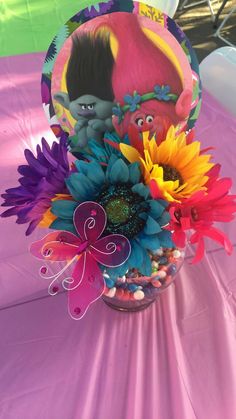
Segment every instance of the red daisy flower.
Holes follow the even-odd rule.
[[[229,255],[232,251],[232,244],[224,233],[213,226],[213,222],[230,222],[234,217],[233,213],[236,211],[236,195],[229,195],[229,190],[232,185],[232,181],[228,178],[216,179],[218,168],[213,172],[214,182],[209,182],[207,194],[205,191],[198,191],[189,198],[184,200],[180,203],[174,202],[170,208],[171,221],[168,229],[173,231],[172,240],[180,247],[184,247],[186,240],[186,231],[190,230],[194,231],[189,240],[193,244],[197,244],[197,248],[195,257],[192,262],[194,263],[202,259],[205,249],[204,236],[220,243],[224,247]]]

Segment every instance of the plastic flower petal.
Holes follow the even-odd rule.
[[[123,157],[121,152],[119,148],[120,141],[120,137],[114,132],[111,133],[107,132],[104,135],[103,142],[99,143],[95,140],[89,140],[88,144],[89,148],[89,151],[83,151],[78,154],[80,159],[82,158],[88,161],[94,161],[99,162],[102,166],[107,165],[110,158],[111,154],[115,154],[121,158]],[[128,144],[128,139],[127,134],[122,141]],[[73,151],[73,147],[71,151],[77,158],[77,153]]]
[[[66,181],[68,189],[74,199],[78,205],[87,200],[91,200],[100,204],[106,212],[107,216],[107,222],[105,234],[121,234],[129,239],[131,244],[131,253],[129,259],[120,267],[106,269],[112,277],[123,276],[127,270],[136,267],[144,275],[151,275],[151,264],[148,251],[152,249],[156,249],[161,246],[166,247],[173,247],[170,232],[165,230],[165,226],[169,221],[169,215],[166,209],[167,203],[162,200],[152,200],[149,187],[143,184],[140,166],[138,162],[127,164],[120,158],[116,155],[112,154],[109,159],[107,166],[101,166],[97,161],[85,162],[78,161],[74,163],[79,173],[72,173]],[[52,212],[57,217],[50,227],[55,229],[73,231],[73,223],[72,212],[75,205],[65,201],[57,201],[52,203]]]
[[[186,240],[186,232],[192,230],[195,232],[190,236],[190,242],[197,244],[197,253],[194,262],[199,261],[204,255],[204,237],[208,237],[224,246],[225,250],[230,254],[232,250],[232,246],[229,240],[223,232],[213,226],[214,222],[230,222],[234,217],[234,212],[236,212],[236,195],[229,195],[229,190],[232,184],[231,179],[226,178],[216,180],[214,184],[210,184],[210,188],[207,192],[201,191],[195,193],[190,198],[185,200],[181,203],[173,203],[170,209],[171,221],[168,227],[173,233],[173,239],[177,246],[184,247]]]
[[[150,186],[151,191],[153,198],[158,198],[162,197],[170,202],[179,201],[190,196],[195,192],[199,190],[206,190],[206,184],[209,178],[206,173],[215,165],[209,162],[211,155],[201,155],[200,146],[200,142],[197,141],[187,144],[187,138],[185,134],[176,135],[173,125],[168,131],[166,139],[157,145],[155,137],[149,138],[149,132],[144,132],[142,141],[143,151],[141,152],[132,146],[125,144],[120,144],[120,149],[123,155],[131,162],[140,161],[145,183]]]
[[[28,164],[19,166],[18,171],[22,176],[19,180],[20,186],[6,190],[6,193],[2,195],[5,201],[1,206],[12,207],[1,214],[2,217],[8,217],[14,215],[18,216],[16,222],[19,224],[30,223],[26,231],[26,235],[30,235],[37,225],[44,227],[48,226],[56,217],[49,211],[53,200],[66,199],[71,199],[65,184],[65,179],[69,174],[70,170],[67,155],[67,136],[63,135],[59,143],[54,142],[51,147],[49,145],[43,137],[42,142],[42,146],[38,145],[36,156],[28,149],[25,150],[25,157]]]

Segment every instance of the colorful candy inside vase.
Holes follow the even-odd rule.
[[[134,312],[142,310],[148,307],[151,303],[155,301],[159,294],[165,290],[175,279],[176,275],[184,262],[185,253],[183,249],[180,250],[176,248],[159,248],[156,252],[150,253],[152,268],[152,273],[150,277],[144,276],[135,268],[129,270],[125,275],[120,278],[111,278],[105,271],[104,276],[106,287],[103,295],[103,299],[107,305],[120,311]]]

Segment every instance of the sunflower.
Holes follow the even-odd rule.
[[[132,146],[121,143],[120,150],[129,162],[140,162],[145,184],[150,185],[153,195],[162,197],[170,202],[175,201],[179,201],[190,196],[197,191],[206,189],[204,185],[208,182],[207,172],[213,167],[213,163],[209,162],[211,155],[201,155],[200,150],[200,141],[195,141],[188,145],[185,132],[177,136],[173,126],[169,128],[165,141],[164,139],[158,146],[154,136],[149,141],[149,132],[143,133],[142,144],[142,150],[138,150]]]

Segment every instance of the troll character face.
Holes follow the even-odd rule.
[[[146,31],[148,27],[134,14],[119,12],[99,19],[93,27],[85,28],[73,38],[73,45],[66,73],[67,92],[57,92],[54,97],[61,105],[68,109],[75,121],[74,130],[76,135],[68,139],[73,142],[73,147],[85,148],[90,138],[102,142],[105,131],[111,131],[115,129],[122,139],[127,133],[130,125],[135,125],[140,132],[148,130],[152,133],[165,133],[171,124],[183,129],[190,112],[192,96],[191,84],[192,78],[190,65],[190,76],[182,73],[174,58],[159,46],[158,42],[152,40]],[[118,112],[113,112],[116,107]],[[186,62],[188,72],[188,62]]]
[[[73,147],[86,148],[89,139],[94,139],[101,141],[105,131],[109,131],[114,129],[112,123],[112,108],[114,105],[113,101],[114,97],[111,81],[111,75],[113,64],[113,58],[110,47],[109,36],[100,35],[94,36],[85,33],[73,39],[73,43],[71,55],[68,64],[66,75],[67,92],[58,92],[54,95],[54,99],[59,102],[62,106],[68,110],[76,122],[74,128],[76,135],[76,140],[73,136]]]
[[[106,26],[116,39],[118,47],[116,52],[115,61],[112,73],[112,84],[116,104],[113,114],[113,124],[119,135],[123,137],[127,132],[129,125],[136,125],[140,131],[162,129],[167,123],[175,125],[182,124],[188,116],[190,112],[192,95],[192,90],[185,87],[185,78],[180,73],[175,61],[168,55],[153,41],[145,31],[141,21],[135,14],[121,13],[117,13],[116,16],[109,16]],[[187,65],[191,74],[190,66],[187,61]]]
[[[130,122],[135,125],[136,125],[138,129],[141,133],[141,131],[151,130],[153,127],[154,123],[154,119],[155,115],[153,111],[152,113],[142,112],[138,111],[138,112],[130,118]]]
[[[137,128],[139,132],[150,131],[151,133],[162,134],[166,133],[168,129],[171,125],[176,125],[187,117],[190,110],[192,94],[190,90],[186,89],[177,98],[175,103],[168,101],[167,102],[152,99],[140,104],[137,110],[130,109],[123,112],[121,107],[119,108],[120,114],[119,116],[115,115],[113,117],[113,125],[120,136],[123,137],[127,132],[129,125],[133,125]],[[116,110],[115,106],[112,110]]]
[[[84,95],[74,100],[70,101],[68,93],[59,92],[54,95],[55,99],[64,107],[70,111],[70,113],[76,121],[84,120],[88,123],[90,120],[97,119],[105,120],[110,117],[112,112],[113,102],[103,100],[95,96],[91,95]]]

